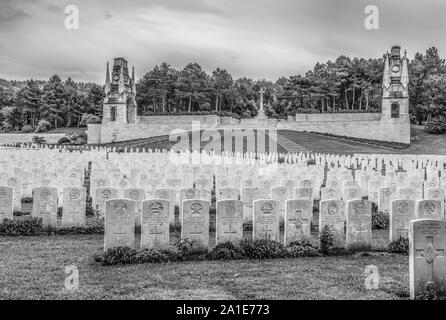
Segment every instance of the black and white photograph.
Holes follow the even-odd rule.
[[[374,301],[446,300],[446,18],[445,0],[71,0],[0,0],[0,300],[146,300],[156,311],[166,301],[165,313],[183,318],[253,317],[264,319],[278,314],[281,304],[295,307],[307,300]]]

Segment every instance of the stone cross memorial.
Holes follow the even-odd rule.
[[[410,295],[411,299],[415,299],[422,295],[430,292],[439,297],[446,297],[446,260],[445,256],[446,244],[446,221],[434,219],[418,219],[410,221],[409,242],[409,265]]]

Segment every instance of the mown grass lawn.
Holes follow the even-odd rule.
[[[103,235],[78,235],[72,236],[0,237],[0,299],[7,299],[402,299],[407,299],[409,291],[408,266],[407,256],[379,252],[361,253],[345,256],[272,260],[218,261],[208,261],[156,264],[147,264],[105,267],[93,261],[92,256],[102,251]],[[69,292],[64,288],[65,266],[75,265],[79,269],[80,279],[79,291]],[[365,268],[370,265],[378,266],[381,277],[380,290],[367,290],[364,284]]]

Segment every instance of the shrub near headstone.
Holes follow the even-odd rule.
[[[86,222],[86,189],[83,187],[69,187],[63,189],[63,199],[62,222],[62,226],[70,227],[75,226],[85,226]]]
[[[41,187],[38,188],[34,188],[33,193],[33,201],[32,216],[42,218],[42,224],[43,228],[55,228],[57,223],[57,215],[58,205],[57,188]]]
[[[268,240],[273,240],[278,241],[280,238],[279,215],[280,215],[279,210],[280,205],[278,201],[274,200],[256,200],[253,204],[253,209],[254,213],[253,218],[253,240],[257,240],[261,239]]]
[[[319,234],[325,226],[331,226],[335,234],[335,238],[334,248],[340,248],[344,247],[345,241],[345,220],[344,202],[339,200],[324,200],[320,202],[319,223]]]
[[[372,219],[371,202],[366,200],[352,200],[347,202],[346,207],[346,250],[367,250],[371,249],[372,233]]]
[[[227,242],[231,242],[236,243],[243,239],[243,202],[236,200],[221,200],[216,202],[216,244]]]
[[[170,227],[170,204],[168,200],[162,199],[152,199],[150,200],[146,200],[142,202],[142,221],[140,222],[141,226],[141,248],[162,249],[169,245]]]
[[[434,296],[442,297],[446,296],[446,260],[445,256],[446,246],[446,222],[441,220],[433,219],[419,219],[410,221],[409,242],[409,267],[410,289],[410,296],[412,300],[426,294]]]
[[[134,247],[135,233],[135,223],[136,201],[125,199],[115,199],[106,201],[105,225],[104,244],[104,252],[111,248],[120,247],[127,247],[132,248]]]
[[[1,188],[0,186],[0,224],[4,219],[8,219],[12,220],[13,218],[13,188],[11,187],[6,187],[2,186]]]
[[[207,252],[209,248],[209,215],[210,203],[203,200],[187,200],[183,202],[182,209],[182,219],[181,238],[190,240],[194,242],[194,247],[191,251],[198,252]]]

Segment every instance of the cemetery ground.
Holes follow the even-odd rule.
[[[266,260],[198,261],[152,264],[121,265],[104,267],[93,261],[92,254],[101,252],[103,245],[103,235],[60,235],[58,236],[12,237],[0,237],[2,261],[0,283],[0,299],[196,299],[393,299],[407,299],[409,294],[408,263],[407,256],[376,251],[349,255],[288,259]],[[65,267],[75,265],[79,270],[79,290],[71,293],[64,288]],[[370,265],[377,266],[381,275],[380,288],[376,290],[367,290],[365,286],[365,268]]]
[[[395,148],[384,145],[377,145],[365,142],[339,137],[335,137],[314,133],[290,131],[278,131],[277,148],[277,152],[281,153],[294,152],[309,152],[320,153],[343,154],[368,153],[391,154],[446,154],[446,139],[445,135],[438,135],[430,134],[424,131],[424,126],[412,125],[411,131],[412,139],[411,145],[403,148],[401,147]],[[169,136],[163,134],[163,136],[119,142],[110,144],[119,148],[130,147],[139,148],[164,149],[169,150],[178,142],[169,141]],[[268,137],[265,139],[266,151],[269,151],[269,141]],[[207,145],[208,141],[201,141],[201,148]],[[222,138],[222,147],[224,144],[224,132],[220,131]],[[192,139],[191,132],[189,134],[191,144]],[[244,152],[246,152],[246,140],[244,146]]]

